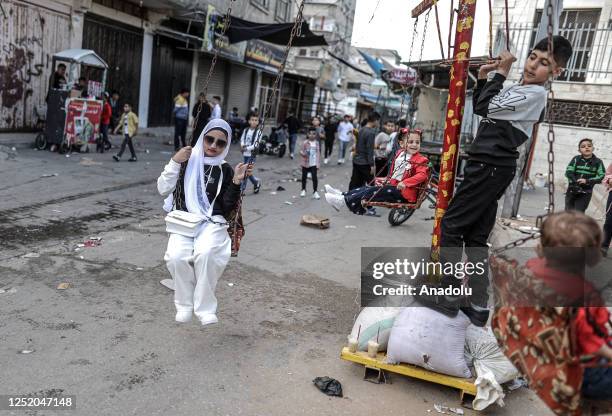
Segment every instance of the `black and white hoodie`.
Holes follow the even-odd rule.
[[[506,77],[496,72],[490,80],[478,80],[473,96],[474,113],[483,117],[481,121],[475,138],[467,153],[471,160],[499,166],[516,166],[516,160],[519,155],[517,148],[526,141],[531,135],[535,124],[543,120],[547,97],[547,90],[541,85],[520,85],[516,84],[503,88]]]

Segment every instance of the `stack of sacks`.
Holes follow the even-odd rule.
[[[358,347],[358,351],[367,351],[367,345],[370,340],[374,341],[378,338],[379,347],[378,351],[386,351],[389,337],[392,328],[396,317],[404,308],[396,307],[365,307],[360,313],[355,322],[350,337],[356,340],[359,332]]]
[[[474,368],[476,377],[475,384],[477,387],[477,394],[472,404],[474,409],[479,411],[484,409],[494,403],[503,406],[504,393],[501,384],[508,382],[519,376],[518,371],[503,353],[496,340],[492,332],[491,328],[481,328],[470,325],[466,331],[465,350],[466,360],[471,363]]]
[[[470,324],[468,317],[462,312],[452,318],[425,307],[412,307],[403,309],[395,320],[389,339],[387,351],[387,361],[392,364],[403,362],[420,366],[429,370],[448,375],[467,378],[471,377],[471,373],[467,365],[464,355],[464,348],[467,328]]]

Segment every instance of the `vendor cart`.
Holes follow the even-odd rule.
[[[35,139],[35,147],[41,150],[45,149],[56,150],[63,153],[76,149],[87,152],[89,150],[88,143],[94,143],[99,132],[101,115],[103,106],[102,95],[105,89],[108,66],[93,50],[79,49],[67,49],[52,56],[52,67],[54,71],[60,63],[65,64],[67,81],[60,89],[55,89],[50,83],[47,98],[47,110],[45,128]],[[82,76],[88,79],[86,90],[87,94],[83,95],[83,88],[79,89],[78,79]]]

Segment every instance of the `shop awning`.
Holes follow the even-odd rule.
[[[235,43],[247,40],[256,39],[263,40],[278,45],[285,45],[288,43],[293,25],[293,23],[279,24],[271,24],[251,22],[237,17],[231,16],[231,23],[226,33],[230,43]],[[328,44],[323,36],[315,35],[309,28],[307,22],[302,22],[301,29],[301,34],[293,39],[292,46],[300,47],[317,46],[327,46]]]

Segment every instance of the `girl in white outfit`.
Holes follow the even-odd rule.
[[[167,196],[164,206],[165,211],[178,210],[185,211],[202,216],[205,220],[199,225],[194,238],[179,234],[171,233],[164,259],[168,269],[174,280],[175,290],[176,322],[189,322],[194,314],[205,325],[217,323],[217,301],[215,295],[216,285],[229,260],[231,252],[231,241],[227,231],[230,214],[236,207],[240,196],[241,181],[253,171],[245,164],[239,163],[234,170],[224,160],[229,151],[230,143],[228,138],[232,137],[230,126],[223,119],[213,119],[206,125],[193,149],[189,146],[183,148],[176,153],[165,167],[157,182],[159,194]]]

